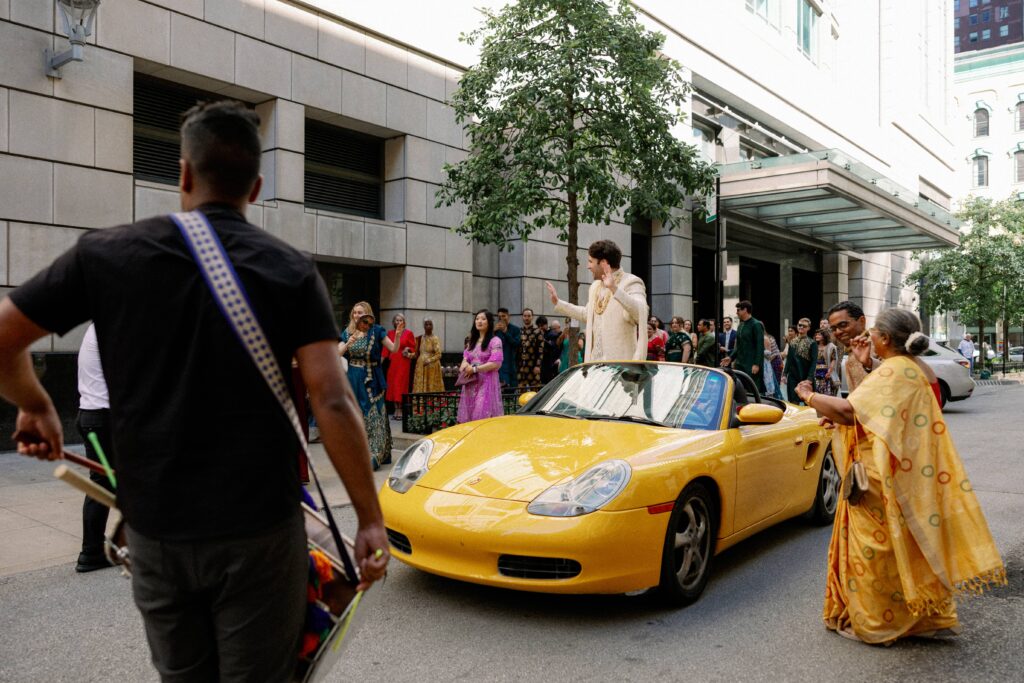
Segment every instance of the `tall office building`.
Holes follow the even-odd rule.
[[[981,50],[1008,44],[1024,41],[1024,0],[954,0],[954,51],[958,53]]]

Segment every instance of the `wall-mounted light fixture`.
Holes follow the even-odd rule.
[[[48,48],[44,50],[44,60],[47,76],[53,78],[62,78],[59,69],[70,61],[83,61],[83,51],[88,37],[92,31],[92,26],[100,0],[54,0],[62,20],[64,33],[68,36],[71,47],[66,51],[56,54]]]

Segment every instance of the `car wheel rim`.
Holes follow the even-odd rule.
[[[683,505],[677,525],[678,530],[675,535],[675,562],[679,584],[685,590],[689,590],[699,584],[706,570],[710,553],[710,516],[704,502],[698,498],[691,498]]]
[[[827,453],[823,463],[820,483],[822,500],[825,512],[829,515],[833,515],[837,507],[841,478],[836,467],[834,459],[831,453]]]

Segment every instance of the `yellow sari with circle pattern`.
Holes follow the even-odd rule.
[[[927,379],[911,357],[898,356],[888,359],[867,377],[849,397],[859,424],[842,428],[843,470],[847,472],[856,453],[863,462],[871,481],[868,493],[855,507],[840,499],[831,539],[824,616],[828,629],[850,630],[866,643],[887,643],[901,637],[958,627],[955,596],[1007,583],[1005,569]]]

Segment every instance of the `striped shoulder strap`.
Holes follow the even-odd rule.
[[[330,509],[308,451],[308,446],[297,411],[279,365],[242,284],[221,242],[204,214],[199,211],[173,213],[170,217],[183,236],[217,305],[234,333],[250,356],[293,427],[301,448],[306,455],[309,469],[324,506],[324,513],[348,576],[353,585],[358,582],[358,576]]]

